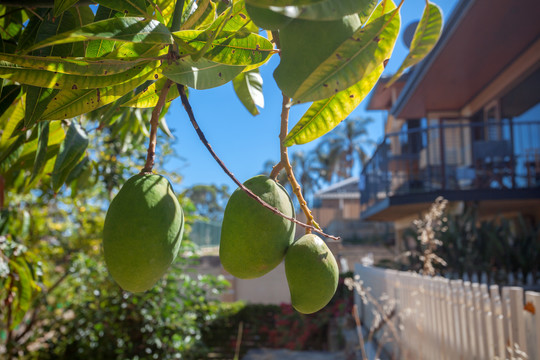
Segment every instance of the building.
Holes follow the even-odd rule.
[[[419,64],[392,86],[386,88],[387,78],[381,79],[374,90],[368,104],[368,110],[388,110],[384,138],[361,173],[361,219],[394,222],[398,240],[401,232],[440,194],[454,204],[477,203],[480,217],[488,218],[499,214],[510,217],[522,214],[538,222],[540,218],[540,23],[536,17],[540,12],[540,1],[526,0],[518,2],[503,0],[461,0],[446,23],[440,39],[433,51]]]

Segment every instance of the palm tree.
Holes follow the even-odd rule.
[[[340,179],[351,177],[356,165],[362,166],[366,163],[368,156],[366,147],[374,145],[373,141],[367,138],[368,133],[367,129],[367,125],[374,121],[370,118],[347,118],[329,134],[324,136],[318,146],[316,151],[319,161],[323,167],[325,172],[320,175],[329,183],[336,177]]]

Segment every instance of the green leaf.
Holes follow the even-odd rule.
[[[309,5],[317,3],[324,0],[247,0],[246,2],[254,6],[263,7],[269,8],[274,6],[279,7],[290,6]]]
[[[100,39],[98,40],[93,40],[89,41],[86,49],[85,56],[90,58],[101,57],[109,53],[114,49],[116,42],[110,40]],[[109,19],[115,17],[124,17],[121,13],[107,7],[100,5],[97,10],[94,18],[94,22]]]
[[[322,100],[359,82],[364,76],[372,71],[391,55],[400,27],[400,21],[399,8],[370,22],[364,27],[357,30],[352,37],[347,38],[334,52],[334,53],[316,68],[300,83],[292,83],[286,78],[294,74],[282,72],[277,68],[274,76],[279,86],[286,95],[294,99],[295,103]]]
[[[145,0],[97,0],[99,4],[118,11],[126,16],[141,16],[147,18],[152,18],[151,14],[147,14]]]
[[[57,192],[64,183],[72,169],[76,166],[80,159],[84,154],[89,142],[86,132],[74,121],[72,121],[69,127],[65,138],[61,146],[55,162],[53,172],[51,176],[52,178],[52,186],[54,191]]]
[[[25,52],[29,52],[34,44],[41,42],[45,42],[61,33],[72,31],[80,27],[81,21],[75,17],[72,11],[67,11],[63,13],[57,18],[52,17],[52,11],[48,13],[41,22],[35,38],[28,46],[21,50]],[[42,48],[35,51],[32,55],[47,56],[62,56],[67,57],[80,56],[84,56],[84,48],[79,44],[69,43],[71,44],[60,44],[52,46],[45,46]]]
[[[0,116],[10,107],[20,94],[21,92],[21,86],[17,85],[7,85],[2,87],[2,89],[0,97]]]
[[[209,60],[220,63],[231,65],[251,65],[263,63],[275,52],[272,43],[263,37],[253,33],[245,34],[234,32],[223,31],[213,40],[209,35],[210,31],[190,30],[186,30],[173,33],[174,38],[182,41],[198,51],[202,49],[208,41],[211,41],[211,47],[203,56]]]
[[[49,139],[49,122],[45,121],[46,122],[41,122],[38,126],[38,141],[36,153],[30,182],[32,182],[35,178],[41,171],[45,165],[46,161],[47,150],[47,146]]]
[[[0,164],[5,160],[16,150],[25,142],[25,136],[24,132],[16,131],[24,118],[25,106],[24,97],[20,97],[4,112],[0,118],[0,126],[3,130],[0,139]]]
[[[99,39],[127,42],[151,44],[172,44],[172,37],[168,29],[162,24],[155,20],[145,20],[141,18],[131,17],[126,17],[122,18],[113,18],[96,22],[74,30],[68,31],[46,39],[29,48],[27,51],[30,51],[53,45],[69,43],[90,40],[101,40]]]
[[[295,144],[304,144],[314,140],[329,132],[348,116],[362,101],[369,93],[376,83],[385,68],[382,64],[365,77],[358,83],[345,90],[341,91],[327,99],[321,100],[313,103],[304,115],[288,134],[284,141],[284,146],[291,146]]]
[[[252,115],[257,115],[260,113],[256,106],[263,108],[264,106],[264,98],[262,90],[263,80],[258,69],[247,72],[243,72],[233,79],[233,86],[236,93],[241,102]]]
[[[18,256],[14,260],[10,259],[10,267],[14,269],[18,276],[18,280],[16,283],[17,292],[13,308],[13,319],[10,330],[13,330],[22,320],[31,305],[33,281],[32,274],[26,262],[22,257]]]
[[[56,72],[64,74],[91,76],[107,76],[123,72],[131,69],[135,66],[149,60],[143,59],[127,59],[121,60],[117,59],[105,58],[96,59],[92,58],[70,58],[50,56],[46,57],[40,56],[20,55],[0,53],[0,66],[7,67],[19,67],[45,71]]]
[[[322,21],[337,20],[347,15],[358,14],[360,17],[361,23],[365,23],[377,5],[378,0],[327,0],[316,3],[312,5],[304,6],[273,7],[269,10],[288,18],[303,19],[307,20]]]
[[[429,3],[425,8],[421,19],[417,27],[412,40],[409,53],[399,68],[386,85],[387,88],[392,85],[401,75],[405,69],[418,63],[433,49],[440,37],[443,23],[442,14],[440,9],[436,4]]]
[[[293,18],[282,15],[279,11],[274,11],[270,9],[262,8],[251,5],[248,2],[246,5],[246,10],[253,21],[256,25],[264,29],[276,31],[282,28],[288,24]],[[283,8],[278,8],[280,10]]]
[[[122,105],[122,107],[143,108],[150,108],[156,106],[159,98],[160,93],[164,85],[168,78],[161,78],[153,83],[145,89],[140,93]],[[167,102],[171,101],[179,96],[178,90],[176,86],[172,86],[169,90],[167,94]]]
[[[54,17],[57,17],[76,3],[79,1],[77,0],[54,0]]]
[[[149,79],[158,77],[158,74],[153,70],[140,75],[126,82],[114,86],[98,89],[76,90],[62,90],[53,99],[42,116],[41,120],[60,120],[69,118],[92,111],[110,103],[120,98]]]
[[[28,69],[14,66],[5,62],[0,62],[0,77],[21,83],[39,87],[59,89],[92,89],[111,86],[129,81],[139,74],[155,69],[160,65],[160,61],[154,61],[150,62],[137,64],[130,70],[106,76],[74,75],[42,70]]]
[[[32,86],[26,86],[26,108],[24,122],[24,128],[31,128],[40,118],[43,113],[50,102],[58,92],[59,90],[45,88]]]
[[[240,66],[232,66],[216,63],[202,58],[195,62],[189,57],[185,57],[178,60],[178,64],[162,64],[162,74],[173,81],[177,83],[183,84],[195,89],[202,90],[220,86],[230,81],[243,71],[244,67]]]

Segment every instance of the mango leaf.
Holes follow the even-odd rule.
[[[280,14],[288,18],[292,18],[319,21],[337,20],[347,15],[358,14],[362,23],[365,23],[377,5],[378,0],[326,0],[311,5],[303,6],[272,7],[270,11]]]
[[[372,71],[391,55],[400,27],[400,21],[399,8],[370,22],[364,27],[360,28],[340,45],[329,58],[312,71],[301,83],[291,81],[290,77],[295,75],[283,71],[279,72],[279,66],[275,71],[274,76],[281,90],[288,96],[294,99],[295,103],[322,100],[359,82],[364,76]]]
[[[24,128],[31,128],[39,119],[45,110],[50,101],[55,97],[59,90],[45,88],[32,86],[26,86],[26,108],[24,122]]]
[[[91,76],[107,76],[123,72],[131,69],[135,66],[143,62],[148,62],[148,60],[142,59],[127,59],[123,60],[104,58],[97,59],[89,58],[68,58],[52,56],[47,57],[26,55],[20,55],[0,53],[0,66],[20,67],[53,72],[64,74]]]
[[[21,83],[29,85],[47,88],[62,89],[91,89],[111,86],[129,81],[140,74],[155,69],[161,64],[158,60],[153,62],[141,63],[137,64],[132,69],[123,72],[105,76],[91,76],[64,74],[62,73],[16,67],[4,62],[0,62],[0,77]]]
[[[79,1],[77,0],[54,0],[54,17],[57,17],[62,13]]]
[[[235,2],[232,8],[227,9],[221,13],[207,30],[208,31],[216,30],[221,28],[221,31],[230,32],[236,32],[242,29],[253,32],[257,32],[259,30],[255,27],[253,28],[249,27],[252,22],[247,13],[245,6],[245,2],[242,0]]]
[[[159,98],[160,93],[164,85],[167,80],[166,78],[161,78],[150,85],[137,95],[130,100],[125,103],[121,105],[122,107],[143,108],[150,108],[156,106]],[[171,101],[179,96],[178,90],[176,86],[172,86],[169,90],[167,94],[167,102]]]
[[[151,14],[146,11],[146,7],[145,0],[97,0],[99,4],[115,10],[121,13],[125,16],[141,16],[147,18],[152,18]]]
[[[44,19],[49,11],[50,9],[40,8],[34,10],[37,16],[32,16],[29,20],[24,29],[21,35],[17,44],[17,51],[21,50],[35,43],[36,38],[40,27],[42,23],[42,19]],[[2,51],[5,52],[4,48]]]
[[[264,98],[262,90],[263,80],[258,69],[247,72],[243,72],[233,79],[233,86],[236,93],[241,102],[252,115],[258,115],[259,113],[257,106],[263,108],[264,106]]]
[[[421,19],[417,27],[412,40],[409,53],[397,71],[385,86],[388,87],[398,80],[402,73],[405,69],[418,63],[431,51],[439,39],[441,34],[443,21],[441,11],[439,7],[433,3],[429,3],[425,8]]]
[[[72,121],[69,127],[64,140],[61,146],[55,162],[53,171],[51,175],[52,181],[52,185],[54,192],[57,192],[64,183],[72,169],[76,166],[80,159],[83,155],[88,145],[89,141],[85,130],[80,127],[75,121]]]
[[[89,41],[86,49],[85,56],[91,58],[97,57],[101,57],[109,53],[114,49],[116,42],[114,41],[102,39]],[[123,14],[115,10],[106,7],[102,5],[100,5],[97,10],[94,18],[94,22],[109,19],[115,17],[123,17]]]
[[[46,161],[47,150],[47,146],[49,138],[49,126],[50,122],[44,121],[46,122],[41,122],[38,126],[38,141],[34,163],[31,177],[30,182],[32,182],[35,178],[41,171],[45,165]]]
[[[162,24],[155,20],[146,20],[141,18],[131,17],[126,17],[122,18],[113,18],[100,21],[69,31],[53,36],[42,41],[29,48],[27,51],[30,51],[53,45],[69,43],[90,40],[98,40],[102,39],[126,42],[153,44],[172,44],[172,37],[168,29]]]
[[[281,12],[282,8],[274,8],[270,9],[257,7],[246,3],[245,7],[247,12],[249,16],[256,25],[261,28],[273,31],[277,31],[287,25],[293,18],[285,16]]]
[[[397,7],[394,2],[395,1],[388,0],[387,1],[383,1],[374,9],[369,18],[366,24],[367,26],[367,24],[396,9]]]
[[[0,36],[4,41],[18,38],[23,29],[23,25],[27,19],[25,12],[20,9],[14,9],[3,5],[0,9]]]
[[[272,43],[263,37],[253,33],[245,34],[234,32],[222,31],[216,38],[212,39],[209,35],[209,31],[191,30],[186,30],[173,33],[174,38],[186,43],[191,47],[198,51],[204,48],[207,42],[211,40],[211,48],[202,55],[209,60],[220,63],[231,65],[251,65],[265,62],[269,56],[275,52]],[[186,54],[181,51],[180,54]]]
[[[0,118],[0,125],[3,130],[0,139],[0,164],[16,151],[25,141],[25,132],[17,131],[24,118],[25,104],[24,97],[20,97],[4,112]]]
[[[12,307],[13,313],[13,318],[10,329],[11,331],[19,324],[30,307],[32,295],[33,279],[32,274],[25,260],[21,256],[17,256],[14,260],[12,259],[9,260],[10,266],[18,274],[18,280],[16,283],[16,297]]]
[[[142,74],[128,81],[114,86],[98,89],[76,90],[62,90],[53,99],[41,117],[42,120],[60,120],[69,118],[92,111],[110,103],[118,99],[146,81],[151,78],[156,78],[160,76],[153,70],[152,71]]]
[[[202,58],[195,62],[189,56],[179,59],[177,64],[162,64],[162,74],[176,83],[183,84],[195,89],[202,90],[220,86],[230,81],[243,71],[244,67],[240,66],[232,66],[216,63]]]
[[[17,85],[7,85],[2,87],[2,90],[0,96],[0,116],[8,109],[21,93],[21,86]]]
[[[81,26],[81,20],[76,17],[72,11],[65,11],[57,18],[53,18],[51,9],[40,23],[39,28],[32,42],[21,51],[26,52],[30,52],[33,45],[37,43],[46,41],[56,36],[57,34],[66,32],[73,31]],[[45,46],[33,52],[33,55],[46,56],[58,56],[71,57],[84,56],[84,47],[82,43],[80,44],[70,43],[68,44],[59,44],[51,46]]]
[[[384,66],[382,64],[366,76],[358,83],[345,90],[341,91],[327,99],[321,100],[313,103],[307,111],[289,133],[285,139],[283,144],[288,147],[297,144],[304,144],[319,138],[330,131],[348,116],[362,101],[368,94],[374,86],[384,70]]]
[[[254,6],[263,7],[270,8],[268,7],[275,6],[279,7],[290,6],[309,5],[324,1],[322,0],[247,0],[246,2]]]
[[[172,16],[174,12],[175,6],[177,2],[173,1],[167,0],[155,0],[154,2],[156,6],[157,10],[156,11],[160,13],[160,15],[163,19],[163,23],[167,25],[168,28],[171,28],[172,22]],[[181,2],[179,1],[178,1],[179,4]],[[173,31],[175,31],[174,28]]]
[[[174,139],[174,137],[167,124],[165,116],[161,116],[159,120],[159,128],[170,138]],[[164,110],[162,113],[162,114],[167,112],[168,110],[168,108],[164,108]],[[176,86],[172,86],[175,88],[176,88]]]

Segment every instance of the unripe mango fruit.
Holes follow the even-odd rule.
[[[221,262],[224,268],[232,275],[239,278],[246,279],[259,277],[267,273],[277,266],[283,259],[288,247],[294,239],[295,225],[294,223],[272,212],[247,195],[240,187],[231,196],[225,209],[222,227],[219,253]],[[275,181],[263,175],[259,175],[247,180],[244,185],[268,204],[276,208],[286,215],[294,218],[294,209],[292,201],[283,187]]]
[[[123,289],[133,292],[142,292],[148,290],[161,278],[177,255],[180,247],[184,225],[184,218],[183,211],[168,180],[162,176],[153,174],[139,174],[130,178],[123,186],[111,203],[106,216],[103,234],[103,243],[105,259],[109,271],[113,278]]]
[[[306,234],[291,245],[288,250],[285,257],[285,270],[291,296],[291,301],[294,308],[299,312],[306,314],[314,313],[326,306],[333,296],[337,288],[339,276],[339,272],[337,263],[332,253],[322,239],[313,234]]]

